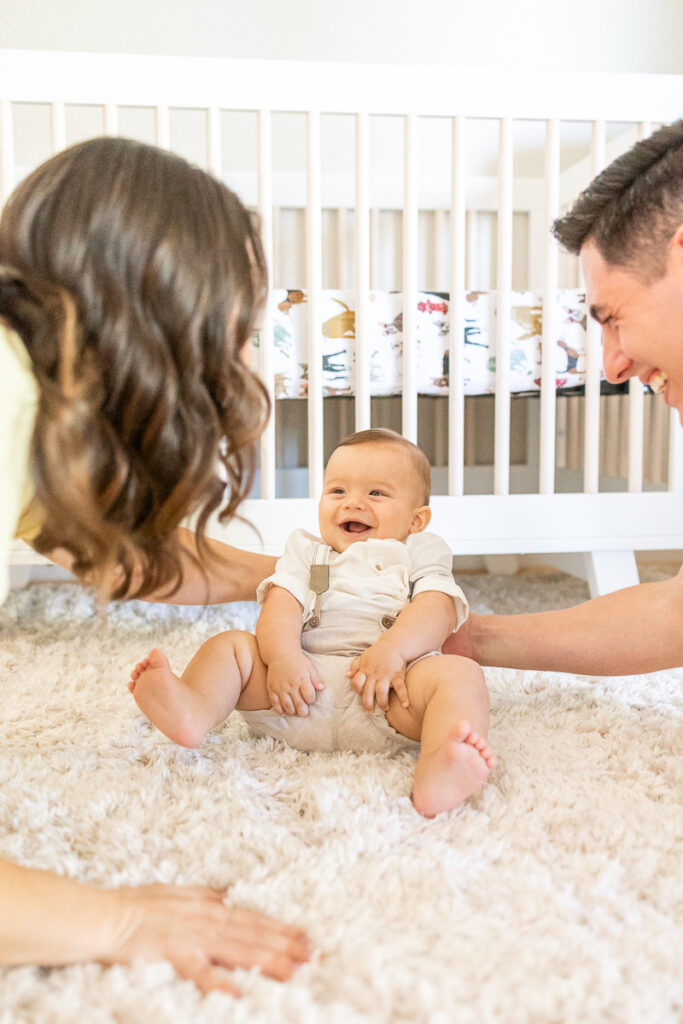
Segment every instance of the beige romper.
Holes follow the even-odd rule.
[[[274,574],[261,584],[256,595],[261,604],[272,585],[287,589],[303,606],[302,647],[316,667],[325,686],[310,709],[309,717],[280,716],[272,710],[239,712],[256,734],[273,736],[305,751],[331,751],[336,750],[392,752],[417,748],[418,744],[396,732],[387,721],[384,712],[376,707],[373,713],[366,713],[346,674],[352,659],[377,640],[412,597],[424,591],[437,590],[451,595],[456,601],[459,627],[469,614],[466,598],[452,577],[452,553],[444,541],[432,533],[411,534],[406,541],[371,539],[354,543],[340,554],[306,531],[296,529],[288,539],[284,554],[278,561]],[[311,588],[311,568],[313,564],[329,566],[328,587],[317,596]]]

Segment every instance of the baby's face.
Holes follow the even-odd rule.
[[[365,444],[351,445],[336,449],[328,462],[319,509],[319,526],[323,540],[339,553],[346,550],[351,544],[371,538],[405,540],[411,533],[423,531],[429,523],[430,509],[422,503],[421,487],[409,454],[396,445],[372,442]]]

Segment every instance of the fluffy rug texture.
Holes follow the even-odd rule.
[[[681,880],[683,669],[627,678],[595,679],[550,673],[487,669],[492,705],[490,741],[500,760],[487,785],[460,810],[425,821],[410,805],[413,755],[305,755],[269,739],[254,739],[236,715],[194,752],[176,747],[143,719],[126,687],[131,666],[154,645],[162,646],[181,669],[202,640],[225,627],[253,628],[257,606],[245,604],[200,611],[132,603],[101,614],[81,588],[62,583],[35,585],[14,593],[0,614],[2,686],[0,721],[0,856],[103,886],[164,881],[229,886],[234,900],[302,925],[325,954],[284,986],[253,972],[236,972],[243,998],[214,993],[204,998],[164,962],[107,968],[92,963],[49,971],[26,967],[0,970],[0,1024],[247,1022],[275,1024],[423,1023],[674,1024],[683,1016]],[[476,610],[519,611],[572,604],[587,597],[584,584],[558,573],[512,577],[464,576],[461,580]]]

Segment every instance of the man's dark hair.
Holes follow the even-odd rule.
[[[683,119],[661,128],[616,159],[591,182],[565,216],[555,221],[552,231],[563,247],[577,255],[586,241],[593,240],[606,263],[631,269],[640,279],[655,280],[664,274],[667,260],[667,245],[683,220]]]

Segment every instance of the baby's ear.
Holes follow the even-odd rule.
[[[431,510],[429,506],[425,505],[418,508],[414,514],[410,527],[410,533],[414,533],[423,532],[427,527],[431,519]]]

